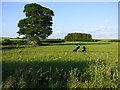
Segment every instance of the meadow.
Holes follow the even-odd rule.
[[[98,42],[82,42],[82,44],[77,52],[73,52],[72,50],[76,48],[76,44],[78,44],[78,42],[65,42],[61,44],[56,44],[45,46],[40,46],[21,48],[5,50],[2,50],[2,65],[3,83],[2,88],[7,90],[12,89],[18,90],[21,88],[65,88],[69,89],[78,88],[118,88],[119,84],[118,79],[118,42]],[[87,50],[86,52],[82,52],[82,46],[86,46]]]

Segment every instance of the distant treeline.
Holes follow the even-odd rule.
[[[9,38],[5,38],[4,40],[0,42],[1,45],[29,45],[29,43],[30,45],[29,40],[25,39],[15,39],[15,37],[12,41],[11,37],[9,40]],[[44,39],[46,40],[41,40],[41,43],[61,43],[66,41],[63,39]]]
[[[5,45],[24,45],[28,44],[28,41],[26,40],[21,40],[23,39],[19,40],[15,39],[17,40],[11,40],[7,38],[8,39],[4,39],[1,43],[0,41],[0,44]]]
[[[56,43],[56,44],[60,44],[61,43],[61,44],[64,44],[65,41],[79,41],[79,42],[99,42],[99,41],[102,41],[102,42],[120,42],[120,40],[119,39],[111,39],[111,40],[102,41],[102,40],[100,40],[100,39],[98,40],[98,39],[92,39],[91,35],[89,33],[88,36],[85,37],[88,37],[89,36],[90,38],[84,39],[82,40],[82,39],[78,39],[76,40],[75,38],[74,40],[71,39],[68,39],[66,40],[66,37],[69,37],[67,36],[65,37],[65,39],[45,39],[45,40],[41,40],[41,42],[44,45],[44,44]],[[22,39],[22,38],[5,38],[4,39],[0,41],[0,45],[31,45],[31,43],[30,43],[31,41],[28,40],[27,39]],[[70,34],[67,34],[70,35]],[[90,36],[89,36],[90,35]]]
[[[91,41],[92,39],[92,35],[91,34],[81,33],[69,33],[63,38],[67,41]]]
[[[41,40],[41,42],[45,42],[52,43],[61,43],[66,41],[63,39],[44,39],[46,40]]]
[[[113,40],[109,40],[109,42],[120,42],[120,39],[115,39]]]

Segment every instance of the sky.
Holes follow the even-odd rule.
[[[71,33],[78,32],[91,34],[95,39],[110,39],[108,38],[114,39],[118,38],[118,3],[116,2],[36,2],[39,4],[45,7],[49,8],[53,11],[55,15],[53,18],[53,24],[52,28],[53,32],[48,38],[63,38],[69,33]],[[25,18],[25,13],[23,13],[24,6],[29,3],[26,2],[2,2],[2,36],[0,36],[1,37],[18,37],[18,35],[16,32],[20,29],[17,27],[18,21],[24,18]],[[30,3],[32,2],[28,2]]]

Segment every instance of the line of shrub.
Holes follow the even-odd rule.
[[[29,42],[26,40],[15,40],[5,39],[1,42],[0,43],[2,45],[25,45]]]
[[[115,39],[117,40],[110,40],[107,42],[120,42],[120,39]]]
[[[28,45],[31,44],[27,41],[29,40],[19,40],[15,39],[17,40],[4,39],[2,42],[0,42],[1,45]],[[46,40],[41,40],[42,43],[61,43],[66,41],[63,39],[44,39]]]
[[[41,40],[41,42],[54,43],[61,43],[66,41],[63,39],[47,39],[45,40]]]

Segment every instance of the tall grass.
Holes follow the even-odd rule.
[[[118,64],[117,66],[118,60],[118,44],[116,43],[111,43],[111,44],[91,45],[87,45],[87,52],[81,52],[82,48],[82,46],[81,46],[79,51],[77,52],[72,52],[72,50],[77,47],[74,45],[70,45],[44,46],[38,47],[24,48],[8,50],[3,50],[2,54],[3,72],[3,86],[1,86],[5,89],[8,89],[13,88],[18,90],[21,88],[66,88],[70,89],[77,88],[117,88],[119,84],[118,79]]]

